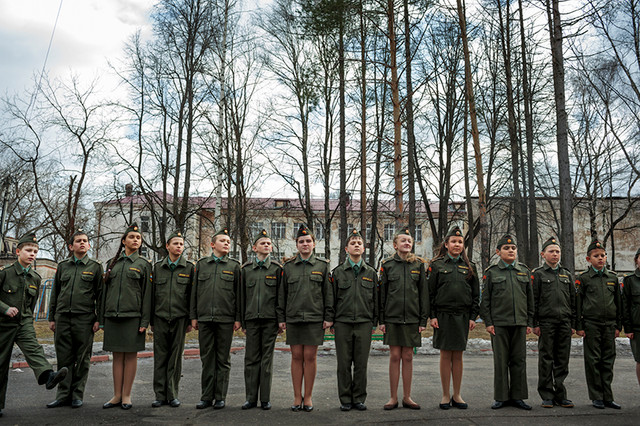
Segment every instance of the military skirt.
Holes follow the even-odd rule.
[[[632,351],[633,356],[636,363],[640,363],[640,333],[635,333],[633,339],[630,339],[630,344]]]
[[[291,345],[314,345],[316,346],[323,345],[325,330],[322,328],[323,322],[305,322],[301,323],[286,323],[286,344]]]
[[[104,325],[104,335],[103,350],[114,352],[139,352],[145,349],[145,333],[139,333],[140,318],[135,317],[129,318],[112,318],[106,317]]]
[[[419,332],[419,323],[411,324],[402,324],[386,323],[386,331],[384,335],[383,344],[391,346],[416,347],[421,347],[421,335]]]
[[[462,351],[466,350],[469,331],[469,316],[468,312],[458,314],[454,313],[439,312],[436,316],[438,321],[439,328],[434,329],[433,346],[436,349],[452,351]]]

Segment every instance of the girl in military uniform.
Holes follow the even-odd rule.
[[[292,381],[294,390],[294,402],[291,411],[313,411],[312,394],[316,371],[316,358],[318,346],[323,344],[325,330],[333,325],[333,294],[330,286],[328,261],[317,258],[314,254],[315,238],[304,224],[298,231],[296,239],[298,254],[284,264],[278,299],[278,308],[277,315],[280,328],[287,330],[286,343],[290,345],[292,357],[291,366]],[[302,390],[303,378],[305,390],[303,397]]]
[[[424,261],[411,252],[413,247],[413,239],[409,230],[406,226],[394,237],[393,245],[396,252],[394,256],[383,261],[380,273],[380,305],[379,316],[380,328],[384,335],[384,343],[390,346],[390,363],[389,367],[390,399],[384,406],[384,410],[390,410],[398,407],[398,387],[400,375],[400,367],[402,364],[403,393],[402,407],[420,410],[420,405],[414,402],[411,398],[413,347],[421,347],[421,332],[425,330],[429,313],[429,298],[424,266]]]
[[[428,286],[431,305],[431,325],[434,329],[433,347],[440,350],[440,371],[443,394],[439,407],[446,410],[452,407],[464,409],[468,407],[460,395],[463,367],[462,353],[466,348],[469,330],[475,329],[475,320],[479,312],[479,282],[475,265],[470,262],[464,250],[464,238],[460,229],[457,225],[449,231],[441,245],[438,253],[429,266]],[[453,377],[453,396],[450,392],[451,379]]]
[[[623,322],[625,334],[630,340],[633,355],[636,362],[636,373],[639,385],[640,383],[640,250],[639,248],[634,257],[634,263],[636,267],[635,272],[624,277],[622,293],[623,309]]]
[[[131,408],[131,391],[137,368],[137,352],[145,349],[145,332],[150,322],[151,290],[151,263],[139,255],[139,249],[142,243],[142,236],[137,225],[132,223],[127,229],[121,239],[121,244],[115,257],[109,262],[105,276],[105,285],[100,316],[104,331],[104,350],[113,352],[113,364],[114,396],[102,408],[120,407],[126,410]]]

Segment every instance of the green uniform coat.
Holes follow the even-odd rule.
[[[274,349],[277,336],[279,330],[276,311],[278,299],[278,292],[280,281],[282,277],[282,266],[268,255],[261,266],[257,258],[242,265],[241,301],[240,305],[243,327],[246,331],[246,341],[244,374],[245,380],[246,400],[253,403],[257,402],[259,393],[261,402],[270,402]]]
[[[534,327],[540,327],[541,333],[538,340],[539,359],[538,364],[538,392],[542,400],[554,400],[559,402],[567,398],[566,388],[563,383],[568,375],[571,344],[572,329],[575,329],[576,317],[575,288],[570,271],[562,266],[553,269],[545,263],[532,271],[532,284],[535,305],[534,314]]]
[[[483,278],[484,284],[480,312],[486,326],[495,326],[495,335],[491,336],[494,355],[494,400],[499,401],[507,401],[511,399],[528,399],[528,391],[526,373],[526,328],[533,326],[534,302],[529,269],[524,264],[516,262],[512,265],[508,265],[502,260],[486,269]]]
[[[241,321],[240,304],[239,300],[241,277],[240,265],[238,261],[225,256],[218,261],[212,255],[202,259],[196,264],[194,286],[191,294],[190,317],[198,321],[200,354],[202,363],[201,385],[202,389],[201,400],[206,401],[221,400],[225,399],[228,387],[230,368],[230,351],[233,335],[234,321]]]
[[[403,324],[416,324],[416,333],[418,326],[426,327],[430,308],[429,296],[424,265],[422,261],[418,259],[410,263],[401,259],[397,253],[393,257],[383,260],[379,280],[379,323],[383,325],[388,323]]]
[[[616,356],[615,341],[615,330],[622,330],[622,309],[621,296],[617,274],[605,268],[601,274],[591,267],[576,279],[577,297],[576,301],[577,311],[577,328],[585,332],[584,343],[584,359],[589,398],[593,400],[613,401],[611,386],[613,378],[613,369]]]
[[[186,260],[182,255],[172,271],[168,256],[155,264],[153,268],[151,324],[154,328],[154,369],[153,384],[156,400],[165,401],[170,401],[179,397],[179,385],[182,368],[182,355],[184,348],[186,329],[189,324],[190,302],[194,276],[194,264]]]
[[[41,278],[39,274],[31,267],[25,275],[17,260],[15,263],[0,270],[0,410],[5,409],[5,404],[11,355],[14,343],[21,349],[39,384],[45,384],[52,367],[45,357],[43,349],[37,340],[33,322],[33,310],[37,302]],[[16,307],[19,312],[12,319],[5,314],[10,307]]]
[[[623,306],[623,322],[625,333],[639,333],[631,341],[631,345],[635,361],[640,363],[640,269],[636,269],[634,273],[626,276],[623,281],[623,292],[622,296]]]
[[[65,401],[72,400],[83,400],[84,390],[88,376],[94,336],[93,325],[97,320],[97,310],[100,304],[100,295],[103,285],[103,270],[102,265],[86,256],[76,261],[75,255],[59,263],[50,297],[49,312],[49,319],[56,322],[55,335],[55,344],[58,368],[67,367],[69,371],[66,378],[58,385],[56,399]]]
[[[343,264],[335,268],[332,272],[335,314],[334,319],[335,340],[337,360],[338,393],[341,404],[347,404],[364,403],[367,396],[367,367],[370,350],[372,328],[377,325],[377,313],[378,309],[377,292],[377,275],[375,269],[368,265],[363,260],[357,274],[347,259]]]

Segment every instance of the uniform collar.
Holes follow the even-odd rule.
[[[259,261],[257,257],[256,256],[253,262],[253,269],[260,268],[258,267],[262,266],[267,269],[268,269],[271,263],[271,257],[269,254],[264,260],[261,266],[259,263]]]
[[[601,269],[603,270],[600,271],[596,269],[591,265],[590,264],[589,271],[589,275],[592,277],[594,277],[601,274],[603,276],[607,274],[607,270],[606,266]]]
[[[635,273],[636,276],[639,277],[640,277],[640,268],[636,268]]]
[[[460,261],[461,260],[461,256],[459,255],[456,257],[451,256],[448,252],[445,257],[445,262],[451,262],[456,263]]]
[[[78,259],[73,253],[71,256],[71,260],[76,264],[82,263],[80,264],[86,265],[88,261],[88,256],[86,253],[82,258]]]
[[[308,263],[312,265],[314,265],[316,260],[315,258],[315,254],[312,253],[310,257],[308,259],[304,260],[300,257],[300,255],[299,253],[296,257],[295,263],[297,264],[302,263]]]
[[[209,259],[209,262],[213,262],[226,263],[228,259],[228,254],[221,257],[217,257],[212,253]]]
[[[517,261],[515,261],[511,264],[508,264],[501,259],[500,259],[498,263],[498,266],[502,269],[509,269],[510,265],[512,269],[516,269],[517,267]]]
[[[172,264],[176,266],[174,267],[181,266],[185,266],[186,264],[186,260],[185,260],[183,255],[182,255],[174,262],[172,262],[168,254],[165,261],[167,262],[163,262],[163,266],[166,266],[170,268]]]
[[[360,268],[361,268],[363,264],[363,260],[362,257],[358,263],[354,263],[349,256],[346,260],[344,264],[344,265],[346,269],[353,269],[353,267],[357,265],[359,269]]]
[[[31,275],[32,267],[32,265],[30,265],[26,268],[21,265],[19,261],[15,261],[16,269],[19,275],[25,274],[23,275]]]
[[[128,256],[125,254],[124,249],[121,255],[121,258],[123,258],[131,260],[131,262],[135,262],[140,256],[138,251],[137,250],[130,255]]]
[[[556,268],[553,268],[545,262],[544,261],[543,268],[547,271],[551,271],[558,272],[561,266],[559,262],[556,266]]]

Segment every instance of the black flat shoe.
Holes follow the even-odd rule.
[[[365,411],[367,408],[365,404],[361,402],[358,402],[354,404],[353,407],[354,408],[360,411]]]
[[[268,401],[264,402],[261,402],[261,408],[264,410],[270,410],[272,407],[271,403]]]
[[[165,400],[154,400],[151,405],[151,407],[156,408],[163,406],[163,405],[167,405],[169,403]]]
[[[346,404],[341,404],[340,409],[342,411],[350,411],[352,408],[352,404],[350,403],[344,403]]]
[[[468,408],[468,404],[466,403],[461,403],[457,402],[452,398],[450,402],[450,405],[455,408],[462,409],[466,409]]]
[[[445,403],[441,403],[439,404],[439,408],[443,410],[449,410],[451,407],[451,403],[449,402]]]
[[[506,406],[506,405],[505,401],[494,401],[491,406],[491,409],[500,409]]]
[[[225,405],[226,405],[224,400],[216,400],[214,404],[213,403],[213,408],[216,409],[221,409],[225,407]]]
[[[303,410],[306,412],[311,412],[313,410],[313,406],[307,405],[303,405]]]
[[[291,411],[296,412],[300,411],[302,409],[302,405],[300,404],[298,405],[293,405],[290,407]]]
[[[120,402],[115,403],[107,402],[103,404],[103,409],[108,409],[121,406],[123,404]]]
[[[173,399],[169,402],[169,404],[170,406],[174,408],[178,407],[182,404],[181,403],[177,398]]]
[[[66,376],[68,372],[67,367],[63,367],[56,372],[50,371],[49,376],[46,383],[46,390],[50,390],[56,387]]]
[[[570,400],[566,399],[561,399],[563,400],[558,400],[554,401],[555,404],[562,407],[567,408],[572,408],[574,407],[574,403]]]
[[[59,400],[57,399],[47,404],[46,405],[47,408],[56,408],[70,405],[70,401],[68,400]]]
[[[73,400],[71,403],[71,407],[75,409],[77,408],[81,408],[83,405],[83,401],[81,400]]]
[[[531,410],[532,408],[530,405],[526,404],[523,400],[519,399],[514,399],[516,400],[512,400],[511,403],[514,407],[525,410]]]
[[[196,404],[196,409],[204,409],[212,406],[213,405],[212,401],[202,400]]]
[[[546,408],[553,408],[554,404],[555,403],[551,400],[543,400],[541,404],[541,407]]]
[[[392,410],[398,408],[398,402],[394,403],[396,404],[386,404],[383,406],[383,410]]]
[[[245,401],[245,402],[241,407],[241,409],[245,410],[257,407],[257,403],[255,402]]]
[[[121,409],[126,410],[130,410],[132,408],[132,404],[130,403],[122,403],[121,405]]]
[[[419,404],[415,403],[408,403],[403,400],[402,403],[402,407],[411,409],[418,410],[421,408]]]
[[[622,408],[621,405],[613,401],[604,401],[604,406],[610,408],[616,409],[620,409]]]
[[[604,409],[605,407],[604,402],[601,400],[593,400],[592,403],[593,406],[598,409]]]

